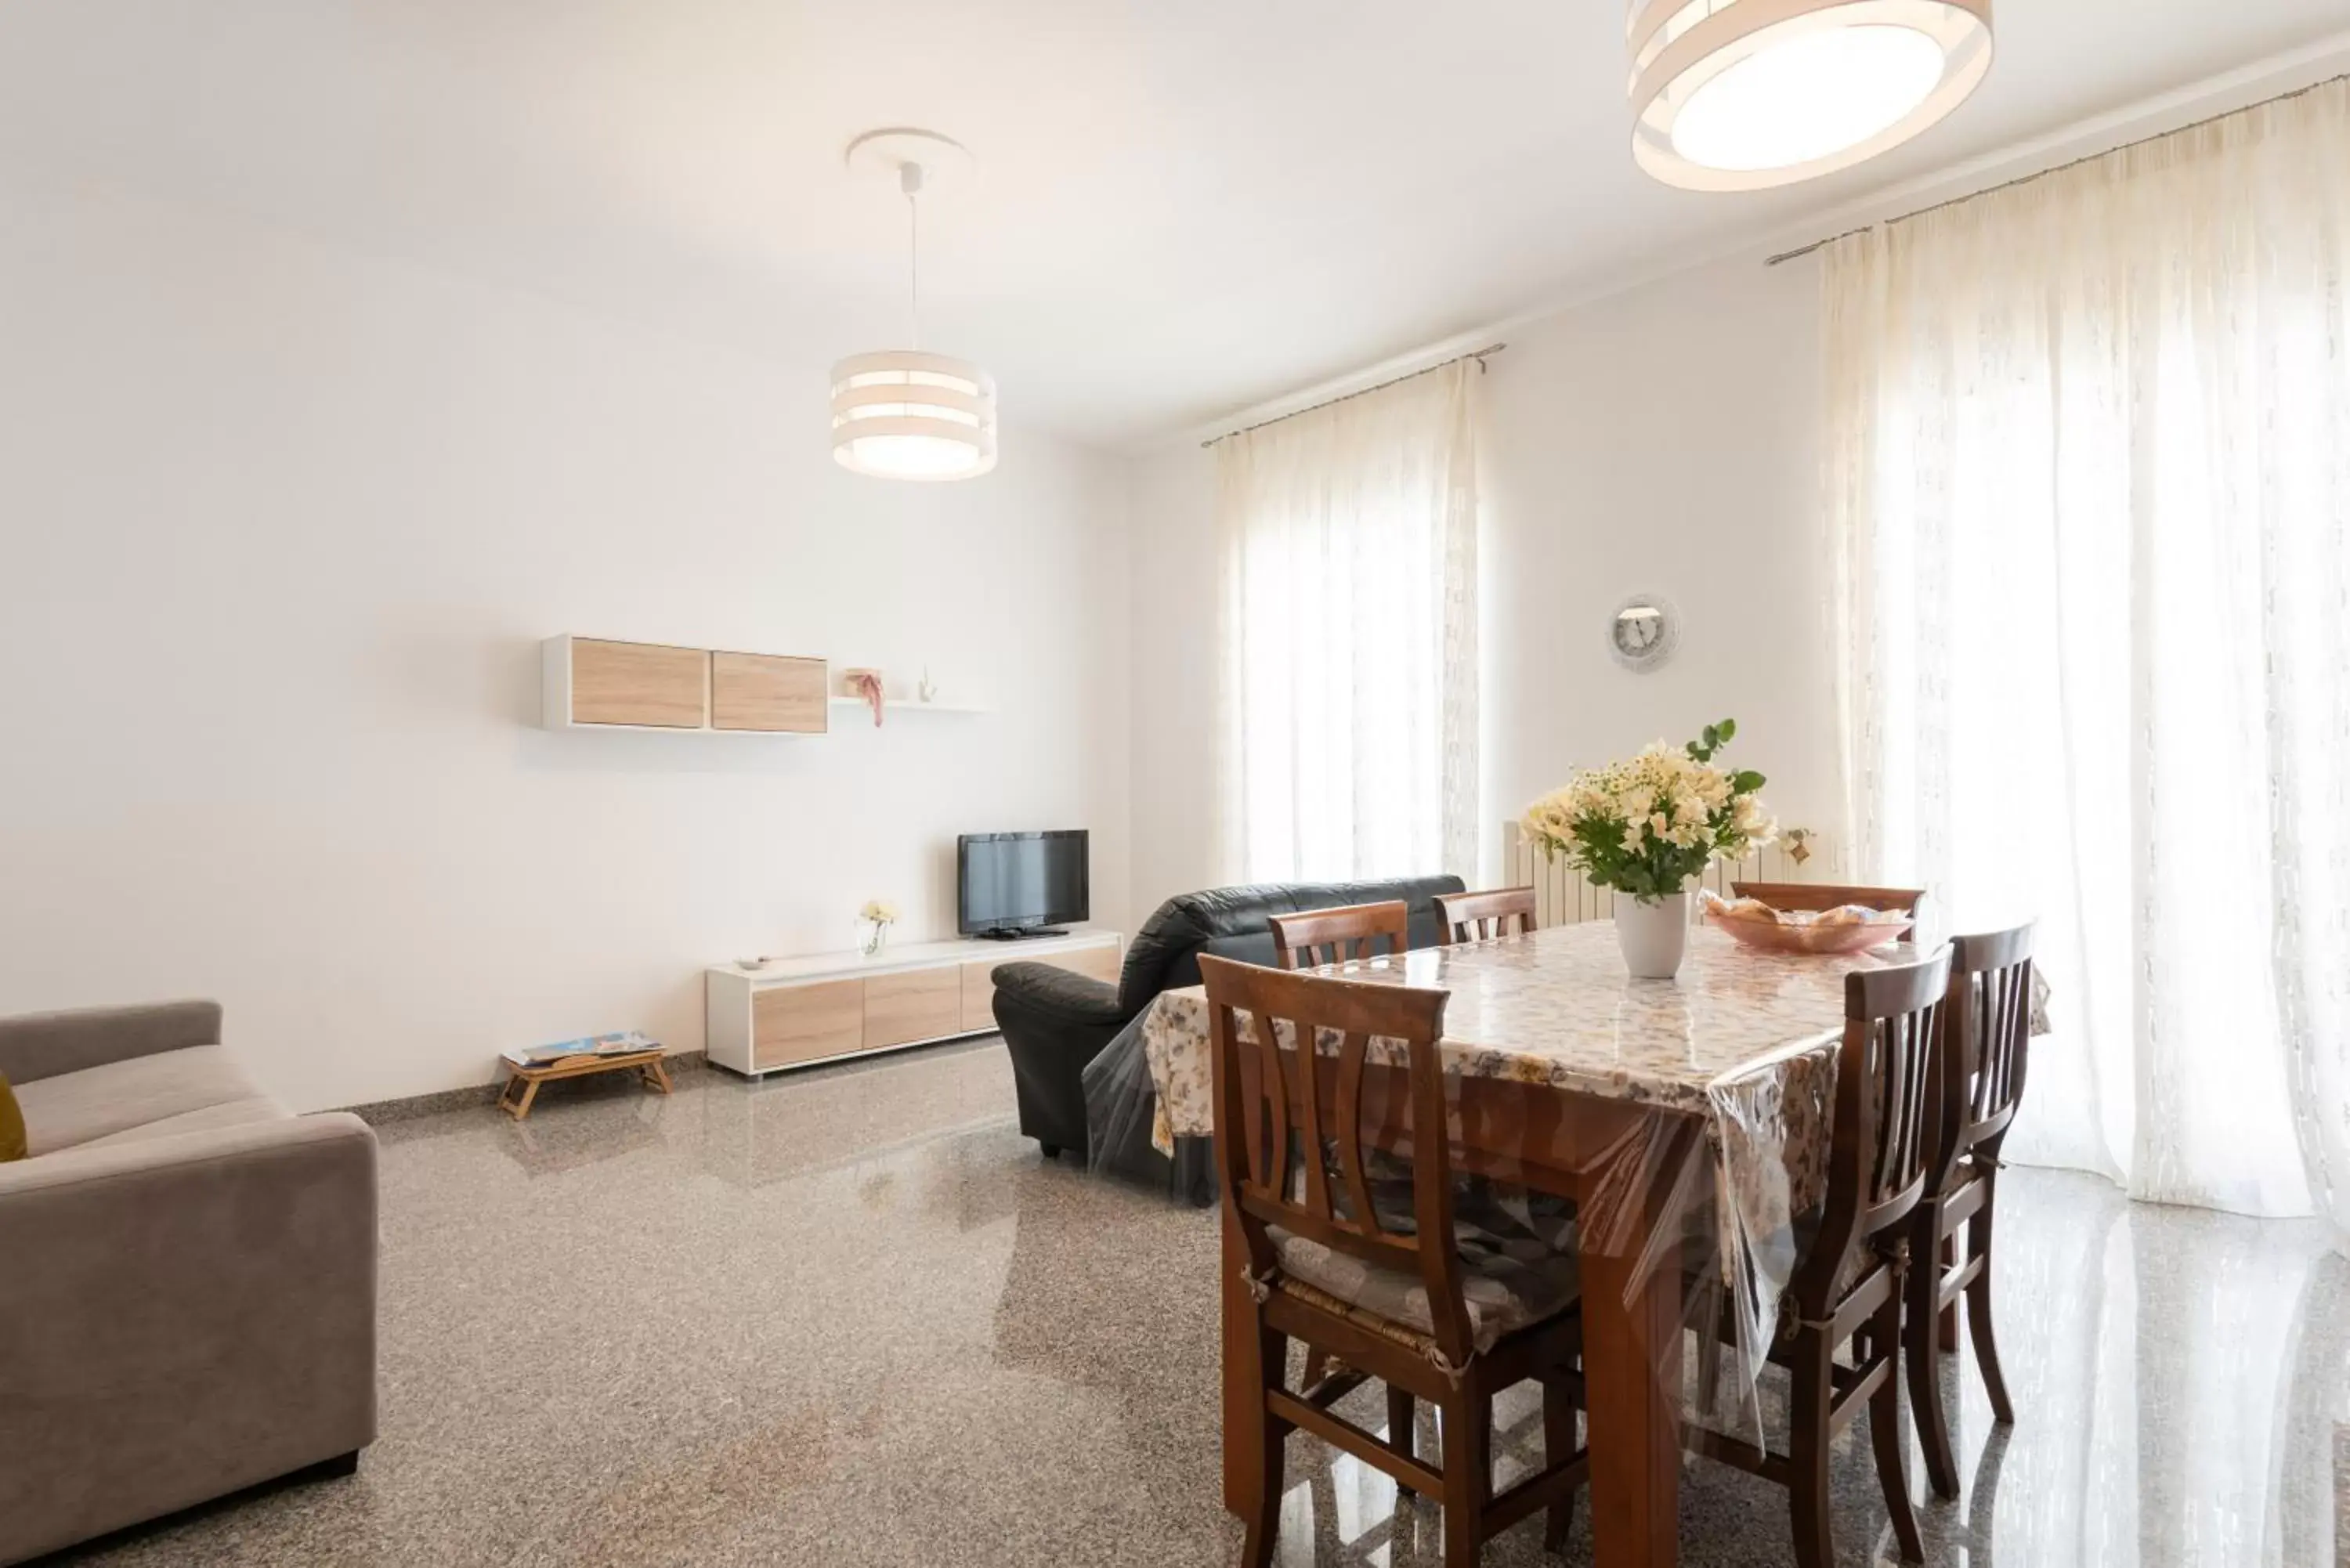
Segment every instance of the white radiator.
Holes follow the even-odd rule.
[[[1536,889],[1537,924],[1543,927],[1613,918],[1615,891],[1595,887],[1562,860],[1552,860],[1524,838],[1520,823],[1512,820],[1503,826],[1503,886],[1531,886]],[[1731,881],[1825,882],[1844,880],[1841,854],[1834,853],[1823,835],[1802,828],[1783,829],[1774,843],[1742,860],[1715,862],[1701,879],[1704,886],[1727,898]]]

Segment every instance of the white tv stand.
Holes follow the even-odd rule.
[[[775,960],[751,972],[731,963],[705,971],[706,1047],[710,1062],[750,1076],[993,1032],[992,971],[1001,964],[1042,961],[1116,984],[1122,961],[1122,938],[1118,932],[1080,929],[1062,937],[1013,940],[965,940],[891,946],[871,959],[855,951]]]

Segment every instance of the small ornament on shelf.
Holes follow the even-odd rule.
[[[876,728],[883,723],[885,702],[885,690],[882,671],[872,669],[855,668],[846,670],[843,677],[847,695],[862,699],[869,704]]]

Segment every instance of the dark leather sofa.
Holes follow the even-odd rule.
[[[1088,1154],[1088,1119],[1082,1076],[1088,1064],[1163,991],[1199,984],[1201,953],[1270,966],[1275,959],[1270,918],[1298,911],[1399,899],[1409,904],[1410,946],[1433,946],[1441,940],[1434,898],[1465,888],[1458,876],[1430,876],[1387,881],[1243,886],[1180,895],[1159,906],[1130,944],[1116,987],[1047,964],[1014,961],[994,970],[993,1013],[1014,1064],[1022,1134],[1036,1139],[1048,1158],[1064,1149]]]

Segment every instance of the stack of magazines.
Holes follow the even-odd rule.
[[[542,1046],[508,1049],[502,1054],[504,1060],[519,1068],[542,1067],[562,1058],[587,1055],[625,1055],[662,1049],[660,1043],[636,1030],[577,1039]]]

